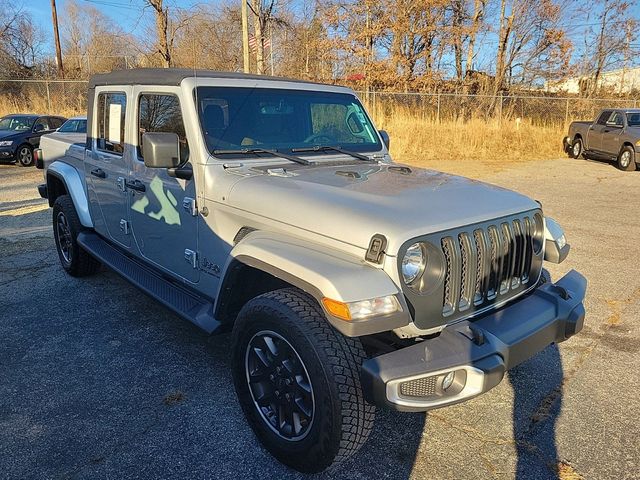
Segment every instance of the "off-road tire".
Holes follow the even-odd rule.
[[[329,324],[315,299],[303,292],[291,287],[263,294],[251,300],[242,308],[234,325],[232,337],[232,370],[235,387],[242,409],[255,434],[269,452],[281,462],[301,472],[310,473],[319,472],[350,457],[358,451],[368,438],[374,423],[375,407],[365,401],[360,381],[360,367],[366,356],[360,340],[343,336]],[[293,347],[308,373],[311,384],[315,408],[306,436],[299,440],[288,440],[274,432],[258,409],[250,390],[246,363],[248,348],[253,337],[263,331],[274,332],[282,337]]]
[[[584,151],[583,147],[583,143],[581,138],[576,138],[571,145],[568,154],[571,158],[577,159],[580,158]]]
[[[33,151],[34,150],[32,146],[28,144],[22,144],[17,148],[16,153],[16,162],[19,166],[24,167],[28,167],[33,166],[35,161]],[[22,150],[28,151],[28,157],[23,157]]]
[[[60,260],[62,266],[67,273],[75,277],[81,277],[90,275],[96,272],[100,266],[100,262],[88,254],[77,242],[77,237],[80,232],[85,229],[80,222],[71,197],[67,195],[63,195],[56,198],[53,208],[53,228],[56,247]],[[68,229],[68,233],[66,236],[63,232],[64,227],[59,226],[62,220],[64,220]],[[65,247],[65,241],[68,242]]]
[[[627,145],[622,148],[617,158],[617,166],[620,170],[625,171],[636,171],[635,153],[634,149],[630,146]]]

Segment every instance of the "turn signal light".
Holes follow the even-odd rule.
[[[322,302],[328,313],[336,317],[347,321],[351,320],[351,316],[349,308],[347,304],[345,303],[330,299],[325,297]]]
[[[347,321],[356,320],[360,320],[376,316],[389,314],[401,311],[403,310],[395,294],[382,297],[378,297],[354,302],[346,303],[327,298],[323,298],[322,302],[327,312],[336,317]]]

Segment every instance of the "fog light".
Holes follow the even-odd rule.
[[[445,376],[444,377],[442,383],[442,389],[445,391],[451,386],[455,378],[455,373],[456,372],[452,371]]]

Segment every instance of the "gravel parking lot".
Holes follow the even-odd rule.
[[[34,190],[42,175],[41,171],[0,164],[0,400],[0,478],[301,478],[275,461],[259,446],[237,406],[229,369],[229,335],[210,337],[161,307],[114,274],[104,269],[96,276],[80,280],[65,275],[58,263],[50,227],[50,212]],[[380,413],[371,439],[355,458],[322,477],[360,479],[372,478],[459,479],[509,478],[524,479],[631,479],[640,477],[640,325],[640,222],[636,200],[640,187],[640,172],[623,173],[606,163],[564,159],[519,165],[496,174],[480,172],[482,179],[529,194],[543,203],[546,213],[564,225],[573,248],[567,262],[551,270],[555,279],[573,267],[589,278],[586,327],[581,334],[558,346],[552,346],[510,372],[504,382],[489,393],[464,404],[424,414]]]

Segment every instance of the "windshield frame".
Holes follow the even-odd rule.
[[[258,161],[274,161],[278,158],[262,158],[249,154],[244,154],[243,150],[251,149],[252,147],[271,150],[275,152],[290,154],[297,148],[320,146],[325,146],[324,142],[314,143],[290,142],[285,146],[281,142],[265,143],[258,143],[251,145],[241,145],[233,144],[233,148],[220,145],[211,145],[207,138],[200,100],[207,97],[206,90],[248,90],[247,99],[258,90],[273,93],[290,93],[296,96],[316,96],[320,99],[335,96],[344,98],[348,96],[351,104],[355,105],[364,118],[365,126],[371,129],[370,138],[373,138],[373,142],[361,143],[332,142],[332,146],[340,147],[345,150],[351,150],[361,154],[380,154],[385,152],[385,145],[371,117],[355,92],[339,87],[333,91],[329,85],[327,89],[316,90],[304,88],[298,88],[288,85],[284,88],[273,85],[264,86],[248,85],[235,85],[197,84],[192,87],[192,94],[199,127],[205,149],[213,160],[223,162],[228,160],[227,155],[219,156],[215,154],[213,150],[231,150],[237,148],[237,155]],[[320,151],[298,152],[299,157],[324,157],[346,156],[338,152]],[[336,101],[335,105],[347,105],[343,102]],[[226,129],[234,122],[232,120]],[[305,113],[311,115],[310,111]],[[241,105],[238,110],[242,109]]]
[[[19,129],[21,130],[13,129],[8,129],[5,131],[19,132],[23,132],[32,131],[33,127],[39,116],[33,115],[7,115],[0,118],[0,123],[4,120],[17,119],[25,119],[27,124],[29,125],[27,129]],[[3,130],[1,126],[0,130]]]

